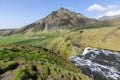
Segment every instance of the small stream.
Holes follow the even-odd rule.
[[[77,55],[70,57],[70,61],[76,65],[74,66],[76,66],[82,70],[83,72],[84,73],[92,78],[94,79],[92,80],[120,80],[120,52],[113,51],[109,50],[105,50],[96,48],[86,47],[82,54],[82,55],[79,56]]]

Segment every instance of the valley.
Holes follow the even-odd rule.
[[[105,49],[109,50],[120,51],[120,34],[120,25],[120,17],[116,17],[111,19],[103,20],[98,20],[90,18],[88,18],[81,14],[70,11],[67,9],[61,8],[56,11],[54,11],[46,17],[35,22],[17,29],[1,30],[0,31],[0,80],[92,80],[93,77],[89,76],[88,74],[84,74],[84,70],[78,68],[73,64],[69,60],[71,56],[80,55],[81,55],[85,48],[88,47],[92,47]],[[96,77],[95,80],[97,80]],[[110,79],[111,80],[114,78]],[[103,79],[106,80],[108,79]]]

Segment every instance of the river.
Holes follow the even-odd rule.
[[[120,80],[120,52],[109,50],[100,49],[96,48],[86,47],[82,54],[83,55],[75,55],[71,57],[70,56],[70,61],[76,65],[74,66],[76,66],[82,70],[83,72],[84,73],[92,78],[94,79],[92,80]]]

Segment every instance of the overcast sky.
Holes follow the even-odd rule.
[[[36,21],[37,20],[41,18],[43,18],[49,14],[53,11],[59,9],[61,7],[68,8],[68,9],[78,13],[81,13],[86,16],[92,18],[96,18],[100,17],[104,15],[109,16],[120,14],[120,0],[0,0],[0,29],[17,28],[18,28],[27,24],[29,24]]]

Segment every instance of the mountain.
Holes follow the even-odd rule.
[[[11,31],[5,34],[6,35],[10,35],[12,32],[12,34],[16,33],[20,33],[24,34],[28,33],[26,34],[30,33],[30,34],[38,32],[59,32],[63,30],[64,30],[68,29],[67,30],[76,28],[82,26],[86,25],[87,24],[96,21],[93,19],[87,18],[87,17],[79,13],[76,13],[67,9],[63,8],[61,8],[56,11],[54,11],[46,17],[42,19],[38,20],[37,21],[33,23],[22,27],[16,30],[13,30],[11,33]]]
[[[14,30],[15,31],[17,29],[1,29],[0,31],[0,35],[8,36],[6,35],[11,34],[12,34]]]
[[[111,19],[115,18],[120,17],[120,13],[119,15],[109,16],[105,16],[105,15],[99,18],[99,20],[102,20]]]

